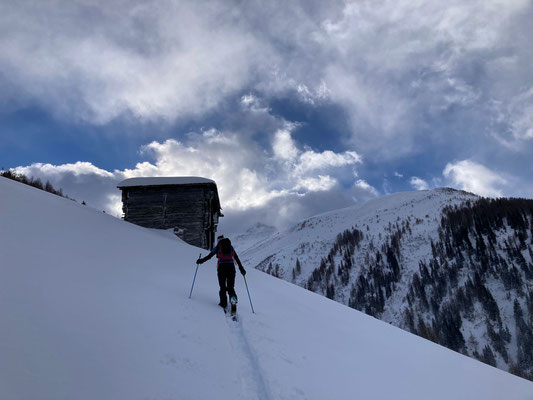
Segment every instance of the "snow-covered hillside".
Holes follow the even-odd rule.
[[[293,281],[303,286],[312,272],[320,263],[321,259],[327,256],[339,233],[356,227],[364,233],[365,237],[374,239],[373,246],[378,248],[385,237],[385,233],[391,231],[398,222],[409,218],[413,221],[412,225],[414,241],[410,253],[406,256],[417,259],[431,251],[427,238],[436,238],[441,211],[445,206],[459,204],[469,200],[475,200],[479,197],[469,193],[447,189],[439,189],[431,191],[420,191],[399,193],[343,209],[330,212],[309,218],[285,231],[277,232],[251,245],[247,242],[242,246],[245,250],[240,252],[241,240],[248,235],[238,235],[234,241],[241,258],[247,264],[266,271],[270,266],[274,269],[278,266],[279,275],[287,280],[292,280],[292,272],[298,258],[302,270]],[[252,229],[249,233],[253,238],[255,233]],[[417,220],[423,222],[416,225]]]
[[[260,223],[258,223],[253,226],[243,233],[231,238],[233,243],[238,243],[239,250],[239,254],[246,254],[247,250],[252,247],[275,234],[277,231],[275,227]]]
[[[247,276],[256,312],[251,314],[242,278],[238,276],[236,289],[240,297],[240,321],[235,323],[227,319],[217,306],[217,285],[214,261],[200,266],[192,299],[187,299],[199,251],[173,237],[132,225],[76,203],[0,177],[0,398],[5,400],[26,399],[318,399],[533,399],[533,384],[453,352],[335,302],[250,268]]]
[[[530,332],[533,325],[533,293],[528,285],[533,285],[533,228],[533,219],[529,204],[514,204],[512,200],[499,200],[507,203],[481,204],[473,211],[469,208],[481,201],[476,195],[451,189],[400,193],[307,219],[286,231],[277,233],[246,248],[241,257],[246,264],[302,286],[442,344],[506,370],[527,375],[533,371],[533,336]],[[453,206],[460,206],[462,214],[451,212]],[[509,221],[516,214],[517,222]]]

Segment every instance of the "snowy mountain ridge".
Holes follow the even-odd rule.
[[[275,227],[260,223],[257,223],[248,229],[243,233],[231,238],[233,242],[238,243],[239,249],[239,254],[242,253],[244,254],[250,247],[254,246],[259,243],[268,238],[277,232],[277,230]]]
[[[199,250],[169,235],[136,226],[78,204],[0,177],[0,355],[0,398],[4,400],[105,399],[188,399],[354,399],[495,399],[527,400],[533,397],[532,383],[478,362],[320,296],[252,269],[246,275],[256,311],[253,315],[248,307],[243,279],[237,277],[236,290],[240,296],[239,323],[228,320],[217,306],[218,286],[214,262],[199,267],[192,298],[188,298]]]
[[[533,329],[533,261],[533,228],[533,217],[527,205],[517,208],[512,203],[486,205],[486,201],[470,193],[444,188],[435,190],[400,193],[307,219],[285,231],[276,233],[248,248],[241,257],[246,264],[292,282],[456,350],[504,369],[525,376],[533,376],[533,337],[528,332]],[[472,207],[480,213],[486,209],[497,208],[513,210],[524,216],[511,228],[508,221],[510,217],[492,210],[495,215],[472,217],[465,212]],[[502,218],[501,226],[489,227],[498,220]],[[469,234],[454,232],[454,225]],[[478,222],[463,225],[469,218]],[[509,245],[517,241],[520,236],[520,246]],[[517,318],[516,313],[525,315]]]
[[[479,198],[472,194],[451,189],[444,188],[431,191],[423,191],[399,193],[339,210],[332,211],[308,218],[282,232],[276,232],[252,245],[247,243],[242,247],[240,237],[246,238],[246,234],[239,235],[234,240],[239,249],[243,247],[245,251],[239,251],[242,260],[247,264],[266,271],[271,266],[280,265],[279,271],[283,278],[291,279],[292,270],[295,266],[297,258],[300,263],[302,272],[293,281],[303,287],[314,269],[320,264],[320,260],[328,254],[339,233],[356,226],[360,228],[371,237],[377,236],[399,221],[408,217],[420,220],[425,220],[427,224],[420,225],[417,234],[423,239],[429,235],[436,236],[436,228],[427,222],[429,216],[440,215],[442,209],[447,205],[454,205],[469,201],[474,201]]]

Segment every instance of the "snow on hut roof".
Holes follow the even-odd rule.
[[[117,186],[118,188],[129,187],[149,186],[164,185],[179,185],[202,184],[216,184],[214,181],[206,178],[198,177],[144,177],[140,178],[131,178],[121,181]]]

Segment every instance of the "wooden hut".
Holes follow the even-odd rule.
[[[215,245],[215,235],[219,217],[223,217],[221,210],[216,184],[213,180],[197,177],[154,177],[150,178],[135,178],[127,179],[119,183],[117,187],[122,190],[122,197],[124,220],[147,228],[166,229],[173,229],[183,240],[192,245],[210,250]]]

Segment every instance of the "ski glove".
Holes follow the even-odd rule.
[[[196,263],[197,264],[203,264],[205,261],[204,262],[203,258],[199,258]]]
[[[246,270],[242,267],[239,268],[242,275],[244,276],[246,274]]]

